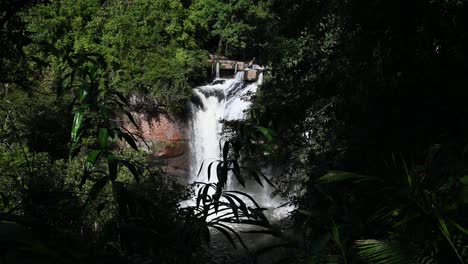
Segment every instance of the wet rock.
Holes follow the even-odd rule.
[[[211,85],[213,85],[224,84],[225,82],[225,80],[216,80],[212,82]]]
[[[243,62],[237,62],[237,69],[238,71],[242,71],[242,70],[246,69],[246,64]]]
[[[249,70],[245,70],[244,76],[244,80],[248,82],[254,82],[258,80],[259,72],[258,70],[250,69]]]
[[[236,61],[224,60],[220,60],[219,62],[218,60],[220,70],[234,70],[237,63]]]

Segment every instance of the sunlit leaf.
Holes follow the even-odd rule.
[[[269,141],[272,141],[273,139],[273,132],[272,130],[261,126],[257,126],[258,131],[260,131],[263,136]]]

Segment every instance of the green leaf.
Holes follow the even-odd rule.
[[[258,208],[260,208],[260,207],[253,197],[252,197],[249,195],[243,192],[235,191],[226,191],[226,193],[235,193],[243,196],[246,197],[251,200],[254,205]]]
[[[351,180],[356,183],[366,181],[371,181],[376,179],[368,176],[367,176],[349,172],[341,171],[330,171],[330,172],[321,177],[316,181],[319,183],[332,183],[341,182],[349,180]]]
[[[118,160],[117,157],[111,154],[107,156],[108,166],[109,171],[109,175],[110,179],[112,182],[116,180],[117,176],[117,164]]]
[[[117,91],[113,91],[112,93],[116,95],[121,101],[123,103],[128,106],[129,106],[129,105],[126,98],[125,97],[122,93]]]
[[[226,166],[225,167],[225,163],[221,162],[219,163],[218,164],[216,170],[217,171],[218,183],[219,184],[222,186],[224,186],[227,182],[227,178],[228,170]]]
[[[124,112],[131,122],[135,127],[139,127],[138,126],[135,120],[130,112],[126,111],[124,111]]]
[[[248,249],[244,242],[243,241],[243,240],[237,232],[232,228],[226,225],[219,223],[217,223],[215,224],[226,229],[230,231],[234,234],[240,243],[243,247],[244,249]]]
[[[211,173],[211,168],[214,162],[211,162],[208,167],[207,176],[208,174],[207,178],[208,176],[208,183],[210,181]]]
[[[262,173],[261,174],[262,176],[265,180],[271,187],[275,188],[275,186],[274,185],[268,177]]]
[[[71,138],[73,142],[77,142],[79,137],[79,134],[81,130],[83,122],[83,117],[84,117],[82,112],[79,112],[75,113],[73,122],[71,134]]]
[[[264,187],[262,182],[258,174],[258,173],[253,170],[250,170],[251,177],[252,176],[255,180],[256,182],[257,180],[257,184],[258,182],[260,186]]]
[[[119,162],[128,168],[133,175],[137,184],[139,181],[139,176],[140,174],[136,167],[130,162],[125,160],[119,160]]]
[[[106,105],[99,105],[99,109],[101,116],[104,120],[109,120],[109,107]]]
[[[228,155],[229,151],[230,142],[228,141],[227,140],[224,144],[223,151],[223,161],[226,162],[227,162]]]
[[[258,131],[260,131],[260,132],[267,140],[271,142],[273,139],[273,132],[272,130],[261,126],[257,126]]]
[[[447,226],[444,219],[440,216],[438,215],[437,217],[439,221],[439,227],[441,231],[452,248],[460,261],[460,263],[464,263],[464,261],[457,248],[455,244],[452,239]]]
[[[122,138],[124,138],[127,143],[135,150],[138,151],[138,147],[134,138],[130,134],[120,131],[118,131],[118,135]]]
[[[229,232],[224,229],[224,228],[217,226],[213,224],[214,225],[210,225],[211,227],[216,229],[222,233],[231,244],[233,247],[233,248],[237,249],[237,247],[232,237],[229,233]]]
[[[9,203],[9,199],[7,195],[2,192],[0,192],[0,196],[4,207],[8,207]]]
[[[462,176],[464,177],[460,178],[460,182],[465,185],[468,185],[468,175],[466,176]]]
[[[392,242],[377,240],[367,239],[369,240],[357,240],[355,243],[358,255],[365,260],[371,263],[380,264],[407,264],[414,263],[411,258],[407,254],[403,253],[400,247],[396,243]]]
[[[84,185],[87,180],[89,176],[89,175],[94,167],[96,162],[98,159],[101,153],[101,150],[92,150],[88,155],[85,162],[84,167],[84,172],[83,176],[80,181],[79,185],[79,189],[80,188]]]
[[[232,172],[233,170],[234,175],[239,183],[245,188],[245,182],[241,175],[240,170],[239,164],[238,164],[237,160],[234,160],[233,163],[233,167]]]
[[[106,176],[101,178],[97,181],[96,181],[92,187],[89,192],[89,197],[90,201],[94,201],[105,186],[106,186],[110,179]]]
[[[98,137],[99,147],[101,150],[105,150],[107,147],[107,143],[109,135],[109,130],[106,128],[99,128],[99,135]]]
[[[238,207],[235,202],[232,198],[228,196],[224,196],[228,201],[230,205],[230,209],[231,208],[233,213],[237,220],[237,221],[239,220]]]
[[[244,215],[248,215],[249,213],[248,209],[244,201],[235,195],[227,193],[223,193],[222,196],[226,198],[229,197],[237,201],[240,204],[236,207],[242,211]]]
[[[83,86],[82,86],[80,90],[80,101],[83,102],[87,102],[89,98],[89,92],[87,87]]]
[[[201,172],[205,161],[203,161],[198,172],[197,177],[199,176]]]

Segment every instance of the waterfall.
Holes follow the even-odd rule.
[[[237,73],[234,79],[221,79],[217,78],[212,84],[195,88],[194,93],[195,100],[190,104],[191,118],[191,131],[190,144],[192,156],[189,182],[200,181],[206,181],[208,172],[204,169],[197,180],[196,178],[199,169],[203,162],[207,164],[220,158],[220,143],[222,128],[221,120],[240,120],[246,117],[245,111],[251,105],[248,100],[248,96],[256,92],[258,86],[257,83],[244,83],[244,72],[242,71]],[[211,174],[216,176],[213,165]]]
[[[231,79],[220,79],[219,77],[211,84],[195,88],[193,100],[190,105],[191,117],[190,124],[191,130],[190,137],[191,161],[189,183],[198,182],[208,182],[208,164],[216,160],[221,159],[221,152],[220,143],[223,126],[222,120],[241,120],[246,118],[246,111],[250,106],[250,96],[256,93],[257,89],[263,82],[263,73],[261,73],[257,82],[244,82],[244,71],[240,71]],[[287,213],[284,208],[277,210],[273,209],[285,202],[278,199],[273,199],[269,196],[273,190],[265,183],[263,188],[253,181],[248,183],[245,189],[237,184],[236,180],[229,180],[227,189],[236,189],[251,194],[263,207],[272,209],[270,214],[275,218],[284,217]],[[209,182],[216,182],[216,166],[211,166],[211,178]],[[203,168],[199,176],[197,175],[203,163]],[[219,64],[217,64],[217,77],[219,74]]]

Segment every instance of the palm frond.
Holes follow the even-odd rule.
[[[361,258],[369,263],[376,264],[408,264],[415,263],[414,258],[410,256],[400,248],[398,244],[393,242],[380,240],[369,239],[367,240],[359,240],[355,241],[355,245],[358,254]]]

